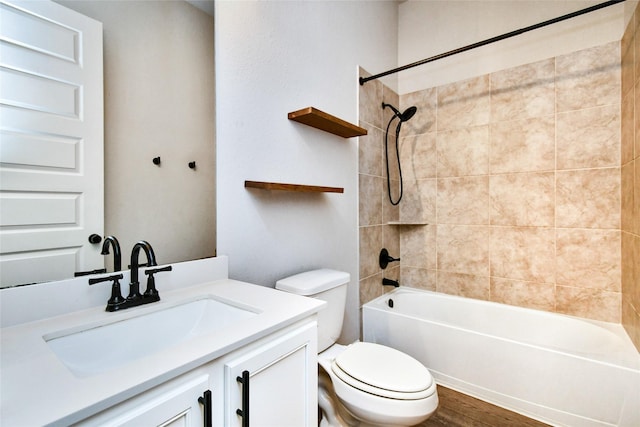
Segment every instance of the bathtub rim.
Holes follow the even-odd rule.
[[[574,321],[583,322],[605,330],[624,341],[625,351],[621,357],[604,359],[595,354],[585,354],[581,352],[572,352],[566,349],[562,349],[526,341],[516,341],[520,344],[526,346],[583,359],[627,370],[636,373],[640,373],[640,353],[635,347],[623,326],[617,323],[607,322],[543,310],[472,298],[406,286],[400,286],[368,302],[362,306],[363,312],[363,333],[365,328],[364,321],[364,309],[369,309],[387,312],[403,317],[416,318],[412,315],[390,310],[385,301],[394,295],[402,293],[423,293],[434,297],[455,300],[463,300],[467,303],[492,305],[506,310],[531,312],[537,315],[566,318]],[[419,319],[436,324],[490,337],[495,339],[514,342],[514,339],[471,329],[457,325],[430,319]]]

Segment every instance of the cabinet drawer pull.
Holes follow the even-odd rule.
[[[237,409],[236,412],[242,419],[242,427],[249,427],[249,410],[250,380],[250,372],[246,370],[242,372],[242,377],[239,376],[236,378],[238,382],[242,384],[242,409]]]
[[[212,427],[212,394],[210,390],[206,390],[202,396],[198,398],[198,402],[203,405],[203,409],[204,415],[203,417],[204,427]]]

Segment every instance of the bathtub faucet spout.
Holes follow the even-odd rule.
[[[398,281],[393,280],[385,278],[383,278],[382,281],[382,285],[385,286],[390,286],[399,287],[399,285]]]

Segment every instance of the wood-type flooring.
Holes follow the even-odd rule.
[[[439,406],[435,413],[427,420],[415,427],[537,427],[548,427],[548,425],[502,408],[438,385]]]

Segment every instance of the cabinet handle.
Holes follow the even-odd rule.
[[[203,417],[204,427],[212,427],[212,394],[210,390],[206,390],[202,396],[198,398],[198,402],[203,405],[204,415]]]
[[[242,372],[242,377],[239,376],[236,378],[238,382],[242,384],[242,409],[237,409],[236,412],[242,419],[242,427],[249,427],[249,406],[250,384],[250,372],[246,370]]]

